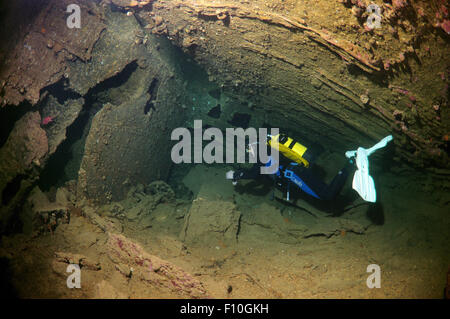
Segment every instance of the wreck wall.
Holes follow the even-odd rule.
[[[170,153],[170,134],[173,128],[179,125],[183,118],[183,111],[181,107],[181,93],[182,81],[175,67],[169,64],[168,57],[159,51],[160,43],[156,38],[148,35],[143,31],[137,20],[120,12],[111,12],[107,20],[108,26],[102,39],[98,41],[94,55],[90,62],[76,67],[69,77],[74,78],[88,87],[89,79],[84,79],[85,72],[78,72],[79,68],[87,70],[101,70],[100,64],[108,66],[114,63],[114,57],[109,52],[113,43],[120,47],[114,55],[135,57],[136,68],[126,83],[117,88],[115,93],[112,88],[108,93],[110,102],[104,105],[94,116],[86,143],[78,179],[78,195],[104,202],[113,199],[122,199],[126,194],[130,186],[139,183],[146,184],[156,179],[166,179],[171,164],[167,159]]]
[[[144,11],[139,13],[148,23],[153,32],[166,35],[208,70],[211,80],[217,81],[228,93],[253,102],[254,108],[262,110],[266,114],[259,120],[293,131],[307,139],[319,142],[329,149],[341,152],[362,145],[370,145],[388,134],[394,134],[396,163],[408,162],[416,167],[430,168],[434,172],[448,174],[448,135],[450,118],[448,112],[449,36],[445,28],[448,17],[442,1],[395,1],[391,3],[375,0],[382,12],[381,28],[369,30],[366,22],[369,15],[366,11],[369,1],[190,1],[181,1],[155,1],[150,15]]]
[[[0,70],[1,97],[0,103],[7,111],[13,107],[28,108],[33,111],[25,113],[9,131],[3,130],[5,142],[0,149],[0,156],[2,168],[0,179],[1,222],[3,227],[12,213],[21,203],[28,190],[38,181],[43,170],[53,171],[47,164],[67,137],[67,130],[74,125],[81,125],[80,116],[90,117],[86,124],[87,137],[80,169],[78,193],[80,197],[94,198],[104,202],[113,197],[118,200],[126,191],[128,186],[138,182],[146,184],[153,180],[165,178],[170,166],[168,161],[170,133],[172,128],[180,124],[184,115],[180,112],[181,80],[177,70],[159,50],[161,41],[143,29],[134,16],[127,15],[121,10],[96,1],[76,1],[81,6],[82,20],[82,29],[68,29],[66,25],[66,6],[74,1],[56,1],[43,2],[35,9],[32,22],[7,19],[1,22],[11,29],[10,23],[19,23],[17,41],[2,42],[2,66]],[[17,16],[28,1],[23,0],[8,6],[7,16]],[[124,84],[117,78],[129,76]],[[93,166],[99,159],[101,164]]]

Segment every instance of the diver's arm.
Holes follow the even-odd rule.
[[[261,165],[256,164],[251,167],[252,168],[233,171],[231,171],[227,172],[227,179],[232,179],[234,183],[241,179],[255,179],[259,177],[260,175],[260,167]]]

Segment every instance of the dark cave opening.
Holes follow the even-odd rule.
[[[4,257],[0,257],[0,281],[1,297],[4,298],[9,298],[9,299],[17,297],[17,293],[12,282],[13,274],[11,267],[11,263],[9,258]]]
[[[5,144],[7,140],[17,121],[25,114],[33,109],[32,105],[26,101],[17,106],[9,105],[0,108],[0,148]]]
[[[82,155],[84,151],[84,143],[81,142],[86,139],[89,132],[91,122],[93,118],[105,103],[109,102],[109,98],[107,92],[110,89],[119,87],[126,83],[138,66],[135,60],[126,66],[123,70],[116,75],[105,80],[89,90],[85,97],[85,103],[78,117],[66,130],[66,139],[60,144],[55,153],[51,155],[41,173],[38,181],[38,185],[42,191],[47,191],[54,187],[58,187],[63,186],[66,182],[77,178],[78,171],[81,164]],[[64,104],[64,98],[69,98],[73,95],[66,92],[59,85],[55,88],[51,87],[50,91],[56,94],[56,98]],[[74,167],[67,168],[70,162]],[[82,149],[75,149],[76,146]]]
[[[111,77],[106,79],[98,84],[94,87],[89,90],[85,97],[87,102],[93,102],[93,100],[97,98],[97,96],[111,88],[117,88],[121,86],[126,82],[127,82],[133,72],[137,69],[138,65],[136,59],[124,67],[122,71]]]
[[[76,92],[72,90],[68,89],[68,80],[63,78],[57,82],[53,84],[43,88],[40,92],[40,96],[44,96],[44,94],[49,94],[56,98],[59,104],[64,104],[66,100],[72,99],[77,99],[81,97],[81,95]]]
[[[159,80],[156,78],[154,78],[151,83],[147,92],[150,96],[150,98],[146,104],[144,108],[144,114],[147,115],[150,111],[151,109],[155,110],[155,106],[154,104],[155,98],[157,94]]]
[[[209,116],[216,119],[220,118],[222,112],[221,109],[221,105],[219,104],[218,103],[215,107],[211,108],[207,114]]]
[[[9,182],[2,192],[2,205],[8,205],[9,203],[14,197],[20,189],[20,186],[22,181],[25,177],[25,175],[21,174],[19,174]]]
[[[245,129],[248,129],[251,117],[251,115],[250,114],[235,112],[237,113],[234,113],[231,120],[227,122],[236,127],[241,127]]]
[[[68,176],[65,171],[67,163],[74,158],[72,145],[77,141],[84,137],[85,129],[89,122],[91,117],[91,113],[83,110],[79,117],[74,122],[74,123],[67,128],[67,137],[59,146],[53,155],[49,159],[45,167],[41,173],[38,185],[42,191],[47,191],[52,187],[57,187],[61,186],[66,182],[76,177],[77,176]]]

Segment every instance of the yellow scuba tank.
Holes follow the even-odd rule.
[[[302,164],[306,167],[308,167],[310,163],[306,158],[308,158],[307,153],[306,155],[308,149],[304,146],[298,142],[291,138],[286,136],[285,134],[280,134],[273,136],[267,141],[271,148],[277,149],[278,147],[280,153],[287,158],[297,163]]]

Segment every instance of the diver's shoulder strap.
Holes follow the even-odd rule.
[[[297,175],[296,175],[294,171],[288,169],[284,169],[284,176],[288,181],[288,183],[291,182],[293,183],[306,193],[316,198],[320,199],[321,198]],[[289,190],[288,192],[288,197],[289,195]]]

